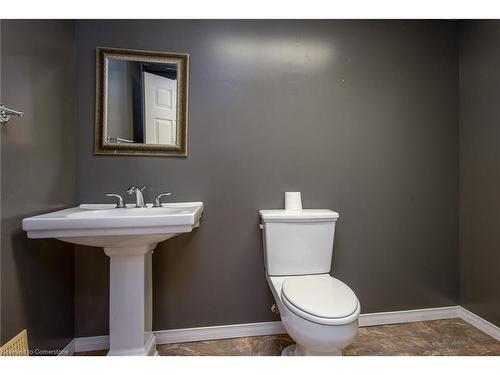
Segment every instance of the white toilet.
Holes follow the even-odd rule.
[[[336,212],[325,209],[306,209],[298,211],[280,210],[259,210],[263,232],[264,252],[266,276],[280,312],[282,321],[287,332],[297,343],[284,349],[281,355],[342,355],[341,350],[353,341],[357,333],[360,304],[355,294],[346,284],[330,276],[334,237],[335,223],[339,216]]]

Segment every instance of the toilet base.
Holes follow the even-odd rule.
[[[296,346],[297,346],[295,343],[284,348],[281,352],[281,356],[295,356]]]
[[[281,356],[342,356],[342,351],[340,350],[335,351],[328,353],[319,352],[315,352],[310,350],[308,350],[297,344],[293,344],[284,348],[281,353]]]

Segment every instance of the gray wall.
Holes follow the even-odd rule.
[[[28,240],[21,228],[21,218],[73,205],[75,201],[75,165],[76,161],[74,135],[74,76],[75,72],[74,21],[19,21],[3,20],[1,24],[1,66],[2,100],[7,104],[25,111],[26,115],[23,119],[13,118],[8,125],[1,128],[1,261],[1,343],[5,342],[24,328],[28,329],[30,348],[38,354],[35,350],[62,349],[74,335],[73,246],[54,240]]]
[[[500,176],[500,107],[498,102],[500,94],[500,52],[497,47],[500,42],[500,21],[471,21],[461,23],[460,61],[460,202],[461,304],[466,308],[495,324],[500,326],[500,250]]]
[[[275,320],[269,310],[272,298],[265,281],[257,209],[283,207],[283,191],[302,190],[304,207],[332,208],[340,212],[335,246],[333,274],[349,284],[360,298],[363,313],[369,312],[455,305],[458,299],[458,157],[457,104],[458,100],[457,31],[455,22],[393,21],[154,21],[84,20],[76,22],[77,72],[78,201],[83,202],[105,202],[104,193],[112,191],[123,193],[130,184],[148,184],[148,201],[158,192],[169,189],[175,201],[203,200],[206,207],[201,228],[160,245],[154,252],[154,330]],[[191,53],[189,111],[189,157],[185,158],[93,156],[95,46],[186,52]],[[107,260],[101,250],[79,247],[76,256],[76,336],[107,334]]]

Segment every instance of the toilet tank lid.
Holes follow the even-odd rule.
[[[335,221],[339,218],[339,214],[337,212],[327,209],[304,209],[300,211],[282,210],[260,210],[259,213],[261,218],[263,222],[307,222],[330,221]]]

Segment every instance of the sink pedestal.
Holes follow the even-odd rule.
[[[106,255],[110,257],[110,349],[108,355],[156,355],[156,341],[152,329],[152,251],[159,243],[182,233],[189,233],[199,226],[203,210],[203,202],[167,203],[161,207],[148,206],[139,208],[129,205],[125,208],[115,208],[115,205],[85,204],[75,207],[23,219],[23,228],[27,233],[29,238],[55,238],[66,242],[88,246],[103,248]]]
[[[156,247],[156,243],[152,245],[129,247],[104,247],[105,254],[110,257],[110,309],[109,314],[110,346],[108,355],[157,355],[156,348],[156,340],[152,330],[152,250]]]

